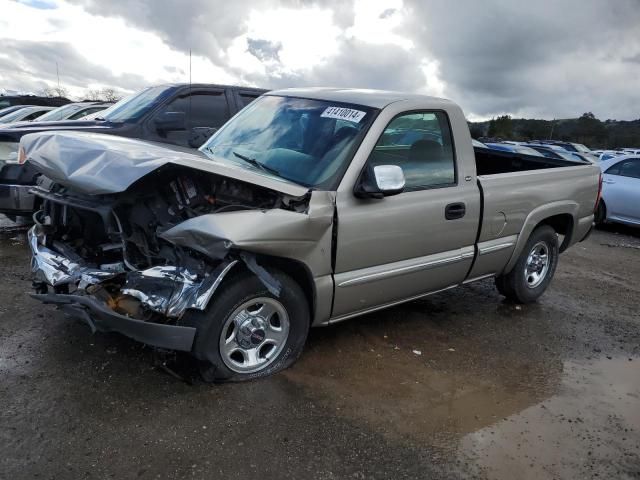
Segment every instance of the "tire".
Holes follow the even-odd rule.
[[[306,340],[310,324],[309,306],[305,294],[299,285],[286,274],[271,270],[272,275],[281,282],[280,296],[276,297],[269,292],[259,278],[249,272],[242,272],[223,284],[205,311],[188,311],[183,318],[183,323],[196,327],[197,331],[192,354],[198,359],[201,377],[208,382],[231,382],[244,381],[269,376],[287,368],[299,358]],[[268,316],[264,314],[269,311],[273,313]]]
[[[606,217],[607,213],[606,206],[603,200],[600,200],[600,201],[596,210],[594,220],[597,226],[599,226],[603,225],[606,221]]]
[[[549,285],[554,275],[558,260],[558,238],[554,228],[544,225],[536,228],[532,233],[514,267],[510,272],[496,278],[495,283],[498,290],[502,295],[513,301],[524,304],[536,301],[545,291]]]

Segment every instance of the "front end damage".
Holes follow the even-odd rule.
[[[68,313],[81,318],[95,331],[115,331],[152,346],[181,351],[191,351],[198,327],[186,320],[190,310],[205,310],[226,277],[235,269],[245,268],[257,275],[271,293],[279,295],[279,282],[260,263],[259,254],[297,259],[323,270],[330,271],[330,258],[324,240],[330,238],[333,213],[333,197],[320,192],[315,196],[305,190],[303,195],[293,196],[265,187],[171,163],[141,177],[121,192],[92,195],[73,188],[73,182],[57,179],[54,183],[43,176],[32,192],[42,199],[42,209],[34,215],[35,226],[28,232],[35,292],[32,296],[44,303],[56,305]]]

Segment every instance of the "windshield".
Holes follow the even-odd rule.
[[[573,144],[577,151],[583,153],[590,153],[591,151],[589,148],[582,144]]]
[[[32,107],[26,107],[28,108],[23,108],[15,111],[4,116],[1,119],[3,123],[7,123],[20,120],[27,116],[36,110]]]
[[[377,113],[373,108],[327,101],[266,95],[250,104],[224,126],[199,149],[212,158],[241,165],[309,187],[321,189],[332,189],[336,187],[348,165],[357,147]]]
[[[157,105],[163,99],[171,94],[173,87],[162,86],[150,87],[121,100],[94,117],[96,118],[102,118],[108,121],[117,122],[135,122],[149,110]]]
[[[71,115],[77,111],[85,107],[85,105],[69,104],[50,111],[39,117],[38,116],[38,121],[54,121],[66,119]]]
[[[543,156],[540,152],[532,148],[524,146],[517,146],[515,149],[516,152],[519,153],[537,156]]]

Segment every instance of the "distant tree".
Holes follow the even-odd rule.
[[[102,100],[102,94],[100,90],[94,89],[87,89],[84,96],[86,100],[98,101]]]
[[[42,96],[49,97],[67,97],[68,95],[68,91],[65,87],[61,86],[51,87],[47,87],[43,88],[42,92]]]
[[[575,141],[589,145],[606,143],[607,132],[606,128],[602,122],[596,118],[592,112],[587,112],[578,118],[573,127],[573,131],[571,137],[575,138]]]
[[[115,102],[121,99],[122,98],[114,88],[103,88],[101,91],[102,98],[104,101]]]
[[[480,125],[478,124],[474,124],[469,122],[469,127],[472,138],[476,139],[480,137],[484,136],[484,128]]]
[[[495,138],[504,138],[509,139],[513,137],[513,124],[512,119],[510,115],[503,115],[493,119],[489,122],[488,136]]]

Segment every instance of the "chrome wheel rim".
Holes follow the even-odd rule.
[[[289,334],[290,324],[286,309],[278,300],[267,297],[260,297],[245,302],[232,312],[223,325],[219,341],[219,347],[222,360],[230,370],[240,373],[253,373],[264,369],[274,361],[285,347]]]
[[[534,245],[529,254],[526,261],[524,274],[526,283],[529,288],[535,288],[543,282],[549,270],[550,263],[549,252],[549,248],[545,242],[539,242]]]

